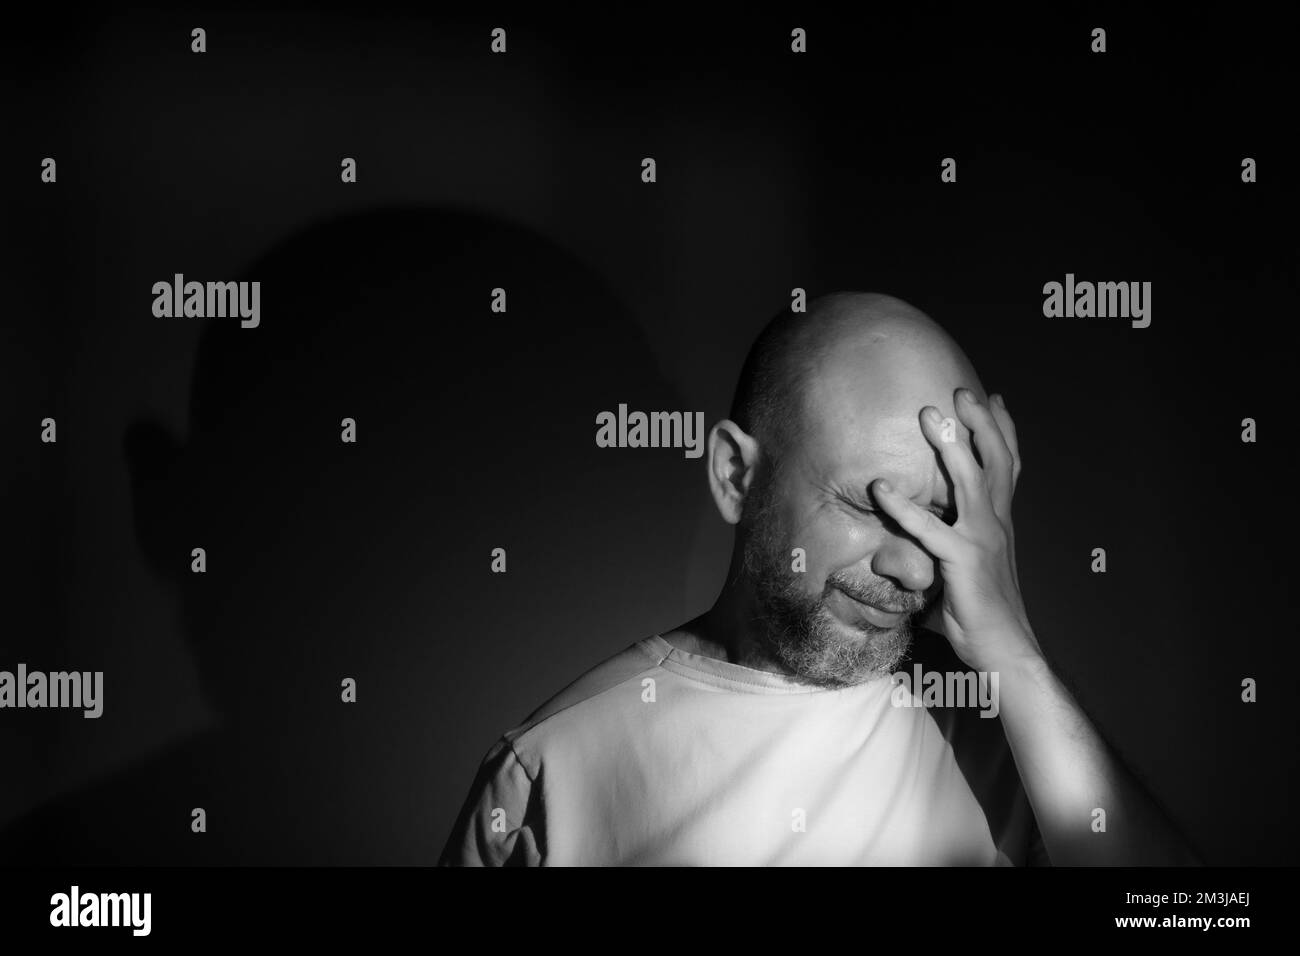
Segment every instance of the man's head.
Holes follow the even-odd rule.
[[[882,477],[917,504],[956,521],[951,484],[939,458],[920,430],[920,408],[931,404],[956,421],[952,394],[962,386],[985,396],[970,361],[943,329],[913,306],[886,295],[839,292],[814,301],[806,314],[783,313],[765,327],[746,358],[730,419],[715,426],[710,436],[710,483],[719,508],[726,520],[739,525],[735,566],[759,606],[755,634],[765,654],[804,680],[827,686],[844,686],[891,673],[909,649],[911,619],[931,605],[940,585],[934,558],[878,509],[867,490],[871,481]],[[958,434],[969,440],[969,432],[957,421]]]

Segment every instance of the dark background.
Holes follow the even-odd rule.
[[[0,669],[105,671],[104,717],[85,721],[77,711],[0,710],[0,860],[9,862],[432,863],[482,756],[495,737],[598,660],[706,609],[721,583],[732,538],[707,496],[703,462],[673,450],[595,448],[595,414],[618,406],[724,415],[747,344],[793,289],[886,291],[917,304],[954,333],[1017,421],[1024,466],[1015,509],[1021,581],[1037,636],[1098,724],[1211,863],[1296,863],[1300,833],[1288,799],[1296,780],[1292,473],[1287,466],[1296,296],[1294,74],[1283,28],[1257,15],[1166,18],[1096,7],[1070,14],[865,16],[805,7],[722,15],[632,7],[623,15],[397,13],[368,4],[359,12],[96,11],[15,21],[5,37],[4,259],[8,302],[0,328],[5,545]],[[262,281],[262,323],[153,317],[151,285],[178,272],[190,279]],[[1042,285],[1070,272],[1081,280],[1152,281],[1153,323],[1042,317]],[[207,548],[207,575],[189,574],[190,548]],[[508,29],[508,54],[489,54],[492,27]],[[358,419],[358,444],[339,443],[342,417]],[[788,51],[792,27],[808,29],[808,54]],[[358,703],[339,703],[341,678],[358,679]],[[1108,53],[1089,53],[1092,27],[1108,29]],[[508,574],[489,573],[492,548],[508,549]],[[58,419],[58,444],[38,441],[43,417]],[[509,313],[488,311],[494,286],[507,288]],[[358,183],[339,182],[342,157],[357,158]],[[1240,182],[1242,157],[1259,161],[1259,183]],[[58,184],[39,182],[43,157],[58,160]],[[940,160],[957,158],[958,183],[940,183]],[[1245,416],[1259,421],[1259,444],[1239,441]],[[1240,702],[1242,678],[1259,680],[1259,702]],[[190,53],[192,27],[207,29],[208,53]],[[1108,574],[1090,573],[1092,548],[1107,549]],[[208,810],[208,833],[189,832],[194,806]],[[644,156],[658,160],[658,183],[639,181]]]

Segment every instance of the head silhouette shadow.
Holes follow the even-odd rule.
[[[186,437],[152,421],[133,422],[124,434],[138,543],[150,566],[178,595],[183,627],[208,703],[221,717],[213,731],[121,776],[90,798],[127,815],[139,832],[132,851],[108,845],[93,862],[418,862],[435,859],[476,762],[493,738],[588,664],[623,647],[623,609],[680,595],[682,558],[696,519],[682,497],[701,482],[677,450],[609,450],[595,446],[596,414],[618,406],[681,409],[629,312],[593,271],[558,246],[528,229],[464,209],[379,209],[315,225],[275,247],[237,278],[261,283],[261,324],[245,329],[238,318],[208,319],[197,352]],[[211,837],[199,852],[190,829],[190,810],[206,801]],[[505,549],[506,573],[491,570],[495,548]],[[490,308],[497,288],[506,290],[505,312]],[[347,679],[356,682],[356,703],[342,700]],[[206,570],[193,571],[195,548],[203,548]],[[344,442],[345,418],[354,422],[355,442]]]

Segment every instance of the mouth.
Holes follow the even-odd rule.
[[[838,603],[848,612],[851,617],[859,621],[864,621],[878,628],[889,629],[896,627],[908,615],[904,609],[896,609],[884,608],[858,600],[840,589],[836,588],[835,593],[844,599]]]

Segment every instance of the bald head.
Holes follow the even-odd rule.
[[[934,404],[951,415],[952,383],[962,384],[984,395],[971,363],[951,336],[920,310],[898,298],[876,293],[840,292],[813,299],[805,315],[784,311],[769,322],[755,341],[744,363],[730,417],[757,441],[770,466],[779,465],[794,446],[826,426],[860,424],[865,415],[880,420],[905,414],[914,427],[916,411],[924,404]]]
[[[969,437],[953,406],[955,390],[968,387],[985,398],[972,365],[951,336],[918,309],[896,298],[879,294],[839,293],[814,300],[806,314],[785,313],[767,324],[748,355],[729,423],[716,425],[710,447],[710,484],[723,517],[740,526],[732,561],[740,573],[731,578],[753,598],[739,615],[756,629],[754,639],[767,659],[817,685],[843,686],[888,673],[904,657],[910,641],[910,620],[930,607],[940,589],[935,560],[917,541],[883,517],[868,491],[873,480],[884,477],[898,493],[947,521],[955,521],[955,494],[940,455],[921,430],[920,411],[929,405],[955,420],[960,437]]]

